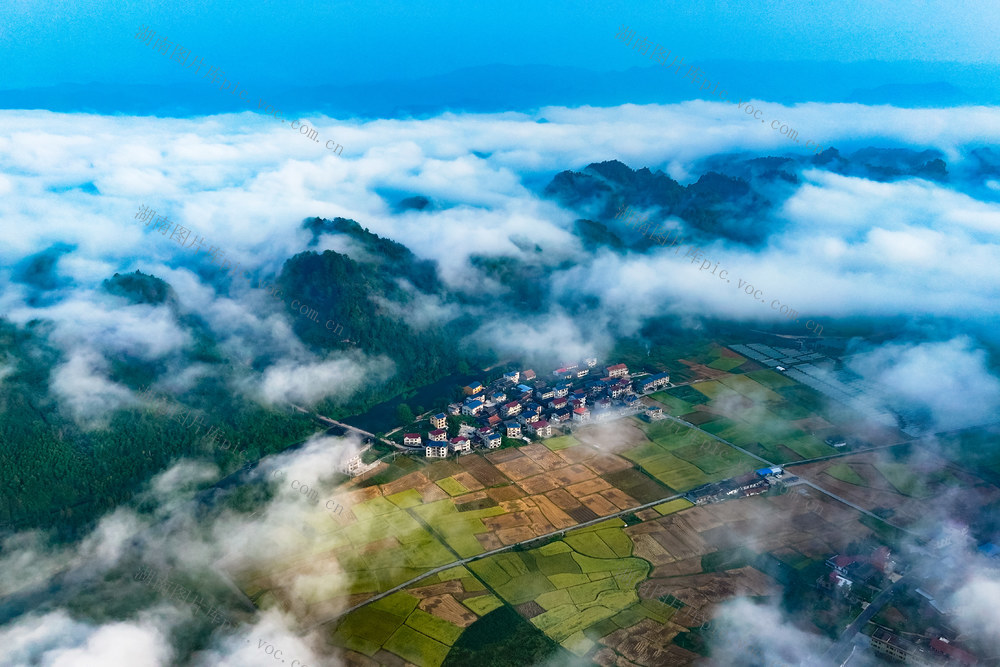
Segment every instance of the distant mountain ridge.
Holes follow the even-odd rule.
[[[289,114],[323,113],[336,117],[384,118],[427,117],[446,111],[480,112],[531,111],[547,106],[615,106],[623,104],[674,103],[699,97],[697,89],[682,77],[656,66],[633,67],[622,71],[595,71],[575,67],[490,65],[460,69],[436,76],[345,85],[327,84],[307,87],[259,84],[246,86],[252,98],[262,98]],[[914,108],[965,105],[1000,105],[1000,89],[987,83],[1000,80],[1000,66],[947,63],[841,63],[802,61],[770,62],[706,61],[697,63],[711,80],[719,80],[732,99],[757,99],[789,104],[809,101],[884,104]],[[74,83],[65,85],[0,91],[0,108],[182,117],[257,110],[256,104],[250,104],[209,84],[180,82],[173,84]]]

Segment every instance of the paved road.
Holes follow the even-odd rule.
[[[824,654],[822,664],[827,664],[826,660],[841,666],[849,657],[854,644],[855,637],[867,624],[891,599],[896,591],[917,579],[916,575],[911,572],[881,592],[858,616],[845,630],[840,637]]]
[[[585,527],[683,497],[684,493],[674,495],[598,518],[503,547],[484,552],[480,554],[455,561],[428,571],[423,574],[367,599],[331,617],[318,622],[307,628],[310,630],[335,620],[360,608],[435,574],[457,566],[494,555],[521,545],[539,541],[562,534],[567,531]],[[680,418],[665,414],[665,418],[686,426],[739,451],[769,467],[774,467],[778,465]],[[802,479],[803,483],[820,492],[864,514],[904,532],[909,532],[839,496],[830,492],[808,480]],[[368,435],[373,435],[361,430],[318,415],[322,419]]]
[[[784,464],[785,468],[796,466],[827,460],[881,450],[909,444],[914,444],[918,442],[917,440],[905,440],[896,443],[868,448],[840,452],[830,455],[789,462]]]
[[[358,433],[376,439],[376,435],[358,428],[332,419],[305,409],[292,403],[291,406],[303,413],[311,415],[321,420]],[[410,451],[400,445],[380,437],[381,442],[392,446],[403,451]]]
[[[421,575],[365,600],[331,617],[318,622],[308,628],[310,630],[335,620],[364,606],[413,584],[432,575],[457,566],[494,555],[521,545],[542,541],[569,531],[589,526],[676,499],[681,498],[685,494],[677,494],[581,523],[513,544],[488,551],[469,557],[455,561],[428,571]]]
[[[864,514],[896,529],[912,535],[916,534],[893,523],[851,502],[800,476],[801,483]],[[779,465],[773,463],[726,440],[704,430],[697,426],[679,418],[667,415],[667,418],[694,429],[751,457],[766,464],[767,467],[775,467]]]

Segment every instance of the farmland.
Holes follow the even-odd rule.
[[[761,599],[775,595],[774,564],[805,573],[850,542],[872,534],[854,511],[800,487],[785,493],[698,507],[679,497],[618,518],[601,518],[755,469],[760,462],[707,435],[713,433],[779,463],[834,453],[815,432],[832,424],[809,410],[815,396],[784,376],[718,352],[717,346],[703,359],[688,361],[698,383],[664,390],[644,399],[706,431],[670,420],[648,421],[635,417],[575,427],[571,433],[539,442],[431,462],[424,460],[382,470],[366,482],[345,484],[334,498],[348,510],[342,523],[316,522],[317,536],[298,553],[233,575],[243,589],[262,607],[280,607],[322,626],[350,664],[411,664],[436,667],[504,646],[504,652],[552,656],[562,654],[605,663],[626,660],[638,664],[689,664],[704,647],[694,629],[710,616],[715,605],[737,594]],[[926,497],[931,488],[960,479],[951,472],[916,478],[898,463],[860,456],[801,467],[805,475],[820,470],[831,488],[892,497],[897,510]],[[341,577],[342,586],[318,586],[306,593],[286,589],[292,574]],[[338,618],[338,609],[362,603],[397,585],[467,557],[474,560],[425,577]],[[512,549],[476,558],[509,545]]]

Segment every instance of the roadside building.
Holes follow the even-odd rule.
[[[669,385],[669,373],[660,373],[635,380],[635,390],[640,393],[646,393],[658,390]]]
[[[461,454],[471,451],[471,443],[468,437],[458,436],[450,440],[451,451]]]
[[[541,418],[539,414],[534,412],[527,412],[523,414],[518,416],[518,421],[524,424],[530,424],[539,421]]]
[[[485,387],[479,382],[474,382],[464,387],[463,388],[463,393],[468,396],[474,396],[483,392]]]
[[[403,444],[406,446],[417,447],[422,445],[422,439],[419,433],[404,433]]]
[[[482,401],[478,400],[467,400],[462,407],[462,414],[470,416],[476,416],[482,412],[484,405]]]
[[[548,386],[541,383],[539,385],[535,390],[535,395],[537,399],[543,401],[551,399],[555,396],[555,392],[554,388]]]
[[[425,456],[428,458],[446,458],[448,454],[448,444],[442,445],[427,445],[425,448]]]
[[[556,423],[564,423],[570,421],[572,415],[571,411],[567,408],[563,408],[556,411],[551,414],[549,421]]]
[[[352,477],[356,476],[362,472],[364,467],[365,467],[362,458],[362,452],[344,457],[341,461],[338,467],[340,471]]]
[[[628,368],[626,364],[614,364],[616,365],[609,366],[605,369],[608,377],[616,378],[623,377],[628,375]]]
[[[931,660],[932,656],[928,655],[928,651],[909,640],[893,633],[879,626],[871,636],[871,647],[877,655],[906,663],[927,665],[934,664]]]
[[[942,657],[950,664],[971,665],[975,665],[979,664],[978,658],[974,655],[954,645],[948,640],[944,638],[937,638],[930,641],[930,648],[936,654]]]
[[[540,438],[546,438],[552,436],[552,428],[550,423],[545,420],[539,420],[531,424],[530,428],[534,431],[535,435]]]
[[[436,429],[442,429],[447,427],[447,417],[445,413],[439,413],[430,417],[430,422],[432,426]]]
[[[516,401],[511,401],[503,406],[501,410],[502,414],[507,418],[515,416],[519,414],[522,410],[522,406]]]

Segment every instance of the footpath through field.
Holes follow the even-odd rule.
[[[434,574],[520,546],[534,542],[542,541],[567,532],[609,520],[683,497],[683,493],[674,495],[584,522],[523,541],[488,551],[435,568],[399,585],[365,600],[331,617],[318,622],[308,628],[310,630],[335,620],[345,615],[413,584]]]

